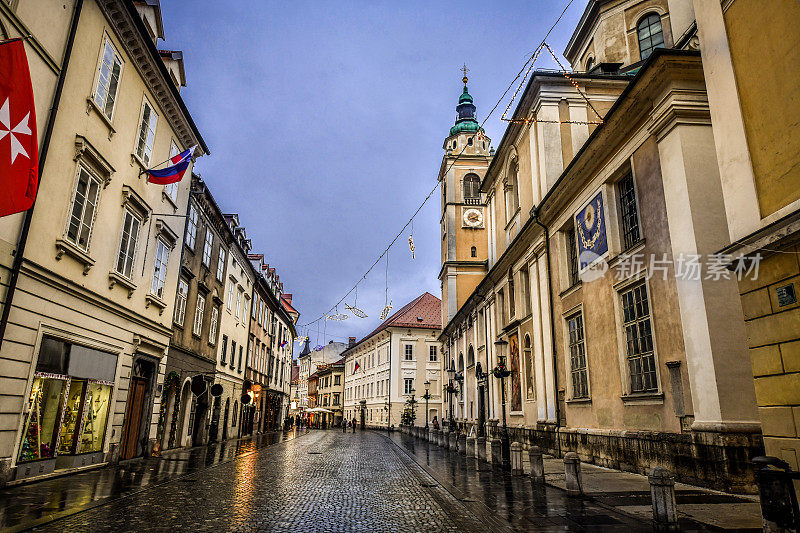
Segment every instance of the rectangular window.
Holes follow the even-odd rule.
[[[213,307],[212,312],[208,343],[213,346],[215,343],[218,325],[219,317],[219,307]]]
[[[197,336],[201,335],[205,301],[204,297],[198,294],[197,299],[195,312],[192,333]]]
[[[568,276],[569,287],[577,284],[579,277],[578,271],[579,264],[578,259],[576,237],[574,226],[565,232],[567,250]]]
[[[169,254],[169,248],[161,239],[157,239],[157,243],[153,279],[151,290],[152,294],[162,299],[163,297]]]
[[[177,292],[174,316],[174,322],[183,326],[188,294],[188,283],[180,278]]]
[[[513,274],[509,276],[508,283],[508,290],[509,312],[509,316],[512,320],[515,316],[515,296],[516,298],[515,289],[515,285],[513,277]]]
[[[120,56],[108,38],[104,39],[104,48],[102,57],[100,61],[97,83],[94,95],[94,102],[109,120],[112,118],[115,104],[122,67],[122,62]]]
[[[165,185],[164,191],[171,200],[175,203],[177,203],[177,199],[178,187],[179,182],[175,182],[167,185]],[[170,158],[172,158],[180,152],[180,150],[178,146],[173,139],[170,148]]]
[[[254,292],[253,297],[253,304],[251,308],[251,317],[252,319],[257,321],[258,316],[258,312],[259,298],[258,293]]]
[[[227,350],[228,339],[227,335],[223,335],[222,339],[221,354],[221,365],[223,365],[224,366],[226,362]]]
[[[234,282],[231,280],[229,280],[228,287],[228,294],[226,306],[229,312],[233,309],[233,300],[235,288]]]
[[[100,187],[100,182],[81,166],[78,166],[78,181],[72,206],[70,219],[66,237],[71,242],[84,251],[88,251]]]
[[[498,322],[501,327],[504,327],[506,323],[505,302],[504,293],[501,289],[497,294],[497,304],[496,302],[497,310],[496,312],[497,316]]]
[[[619,181],[617,185],[620,207],[620,212],[622,231],[623,245],[626,250],[635,245],[640,239],[640,234],[638,218],[638,211],[633,176],[630,172]]]
[[[239,289],[236,294],[236,301],[235,316],[238,320],[241,316],[241,312],[242,298],[243,292]]]
[[[235,368],[236,361],[236,352],[237,344],[235,341],[231,340],[231,349],[230,366],[231,368]]]
[[[409,344],[405,344],[407,345],[404,345],[404,360],[408,361],[412,361],[413,359],[413,345]]]
[[[248,310],[249,300],[246,296],[242,304],[242,317],[245,318],[248,316]]]
[[[126,209],[124,212],[123,226],[116,267],[117,272],[126,278],[130,279],[131,277],[140,224],[140,219]]]
[[[219,256],[218,260],[216,276],[218,281],[223,282],[224,277],[225,265],[226,254],[225,250],[220,247],[219,252]]]
[[[629,365],[631,393],[657,391],[656,369],[649,309],[649,302],[645,284],[643,283],[621,293],[623,316],[623,326],[625,334],[626,348],[626,357]]]
[[[588,398],[588,385],[586,357],[584,333],[582,313],[579,312],[568,319],[569,345],[570,363],[572,382],[572,398]]]
[[[198,213],[194,206],[190,204],[188,216],[188,221],[187,232],[185,238],[185,243],[190,249],[194,250],[196,240],[196,236],[198,224]]]
[[[404,378],[404,394],[408,394],[407,395],[411,394],[414,389],[414,379],[412,378]]]
[[[243,369],[243,346],[239,345],[238,364],[238,372],[241,373]]]
[[[145,98],[143,102],[136,148],[136,154],[146,166],[150,162],[158,117],[149,101]]]
[[[208,227],[206,230],[202,261],[202,262],[207,268],[210,267],[213,249],[213,234]]]
[[[429,361],[432,362],[437,362],[438,360],[438,350],[437,346],[433,345],[435,346],[429,346]]]
[[[335,375],[334,378],[334,385],[336,386],[340,385],[341,377],[340,375]]]
[[[522,308],[524,316],[528,316],[531,312],[531,299],[529,293],[530,289],[529,272],[527,267],[520,270],[520,277],[521,289],[520,293],[522,300]],[[470,321],[471,323],[471,316]]]

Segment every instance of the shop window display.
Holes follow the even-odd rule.
[[[81,423],[82,416],[83,396],[85,388],[85,381],[77,380],[72,379],[70,383],[66,401],[63,412],[63,420],[61,426],[61,430],[58,449],[58,454],[74,454],[76,436],[79,432]]]
[[[18,461],[23,462],[53,458],[55,454],[55,440],[62,399],[66,390],[66,380],[62,377],[53,377],[37,376],[34,380],[29,401],[29,409],[25,423]]]
[[[80,453],[98,452],[102,450],[105,433],[106,423],[108,417],[112,386],[98,382],[89,382],[85,406],[85,413],[80,443]]]
[[[19,462],[52,459],[60,455],[71,455],[102,451],[116,370],[117,355],[65,342],[45,336],[41,344],[36,370],[29,399],[29,407],[20,444]]]

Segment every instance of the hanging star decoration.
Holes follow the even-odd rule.
[[[412,259],[415,259],[415,247],[413,237],[413,235],[409,235],[409,246],[412,257]]]
[[[308,337],[306,336],[302,336],[304,337],[299,337],[294,340],[300,344],[301,344],[307,340],[308,340]]]
[[[389,302],[384,308],[380,315],[380,320],[385,320],[388,316],[389,313],[392,308],[392,301],[390,300]]]
[[[327,316],[327,320],[342,321],[346,320],[350,317],[346,314],[338,313],[330,315]]]

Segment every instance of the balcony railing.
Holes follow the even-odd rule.
[[[463,202],[467,205],[480,205],[481,201],[479,197],[477,198],[465,198]]]

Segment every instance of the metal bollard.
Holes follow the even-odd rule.
[[[502,465],[502,451],[501,440],[496,438],[492,438],[490,442],[491,454],[491,463],[494,465]]]
[[[650,487],[652,503],[653,519],[653,528],[657,531],[678,531],[678,519],[673,477],[668,470],[662,467],[655,467],[651,471],[648,477]]]
[[[465,433],[461,433],[458,435],[457,442],[457,448],[458,452],[462,454],[466,454],[466,445],[467,437]]]
[[[566,485],[567,496],[578,496],[582,494],[581,473],[580,460],[578,454],[574,452],[569,452],[565,454],[564,458]]]
[[[458,433],[454,432],[450,432],[449,436],[448,449],[454,451],[458,450],[457,449],[457,443]]]
[[[532,446],[529,450],[529,458],[531,466],[531,479],[538,482],[542,482],[545,480],[543,459],[543,455],[541,449],[537,446]]]
[[[486,437],[477,437],[475,440],[475,446],[476,456],[479,460],[483,461],[487,461],[486,452],[487,451],[486,444]]]
[[[523,475],[524,471],[522,457],[522,444],[515,441],[510,446],[511,474],[514,475]]]
[[[448,444],[449,440],[449,430],[444,428],[441,432],[439,440],[439,446],[445,448]]]

